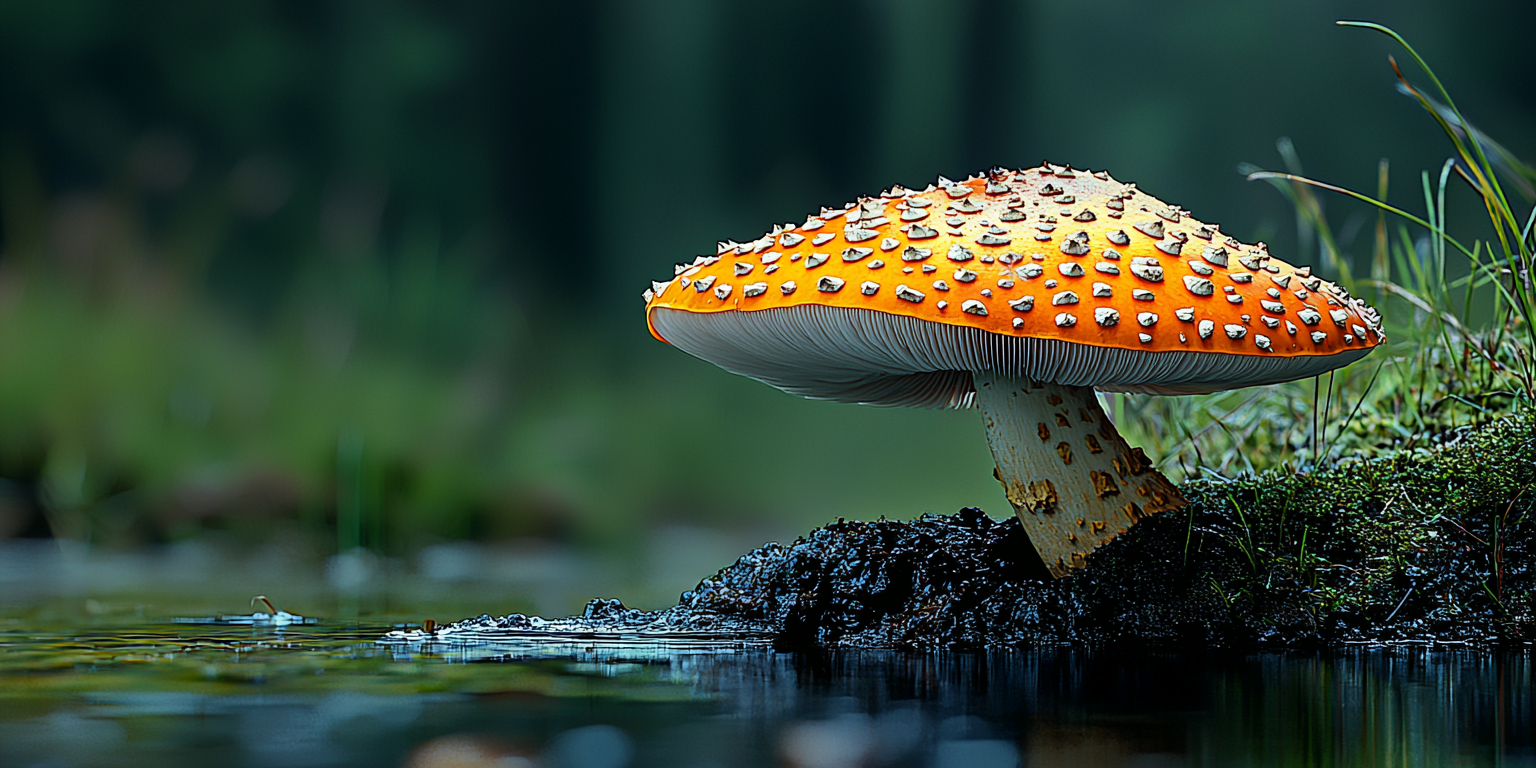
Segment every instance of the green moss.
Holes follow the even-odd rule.
[[[1284,642],[1428,639],[1486,641],[1529,639],[1534,636],[1532,555],[1536,480],[1536,419],[1521,413],[1480,428],[1455,430],[1431,446],[1374,458],[1352,458],[1304,475],[1275,469],[1228,480],[1194,480],[1180,486],[1191,503],[1186,508],[1151,519],[1095,555],[1086,573],[1072,580],[1094,626],[1146,638]]]

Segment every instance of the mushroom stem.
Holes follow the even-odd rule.
[[[1141,449],[1129,446],[1103,411],[1092,388],[1061,386],[985,372],[974,373],[975,403],[982,412],[990,446],[997,466],[996,474],[1035,549],[1053,576],[1060,578],[1072,569],[1084,567],[1091,551],[1129,529],[1144,516],[1181,507],[1186,502],[1166,477],[1154,469]]]

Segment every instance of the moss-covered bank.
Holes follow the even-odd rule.
[[[1061,581],[1046,580],[1015,519],[999,522],[974,509],[912,521],[842,522],[824,526],[789,545],[767,544],[684,593],[678,606],[657,613],[625,609],[618,601],[593,601],[584,616],[553,622],[519,615],[463,621],[455,628],[699,631],[768,634],[781,646],[948,648],[1075,643],[1219,646],[1322,646],[1362,641],[1528,643],[1536,639],[1536,571],[1531,560],[1536,548],[1536,420],[1526,414],[1445,435],[1434,447],[1380,457],[1349,459],[1306,475],[1273,471],[1231,480],[1198,480],[1182,485],[1188,507],[1149,519],[1095,553],[1087,571]]]

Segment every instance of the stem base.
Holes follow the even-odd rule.
[[[1148,515],[1179,508],[1186,503],[1175,487],[1150,462],[1141,449],[1129,446],[1102,410],[1092,388],[1045,384],[985,372],[974,374],[977,407],[982,411],[989,442],[997,466],[996,475],[1038,554],[1052,575],[1059,578],[1086,565],[1088,555]]]

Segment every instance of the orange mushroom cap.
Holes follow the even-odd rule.
[[[1247,245],[1108,174],[1048,165],[1021,171],[999,169],[957,183],[944,179],[920,192],[897,188],[774,230],[749,243],[721,242],[716,253],[679,266],[672,280],[655,283],[645,296],[651,334],[723,367],[809,397],[886,404],[968,406],[970,379],[950,373],[988,369],[1068,385],[1161,393],[1205,392],[1308,377],[1352,362],[1385,340],[1376,311],[1333,284],[1271,256],[1263,244]]]

